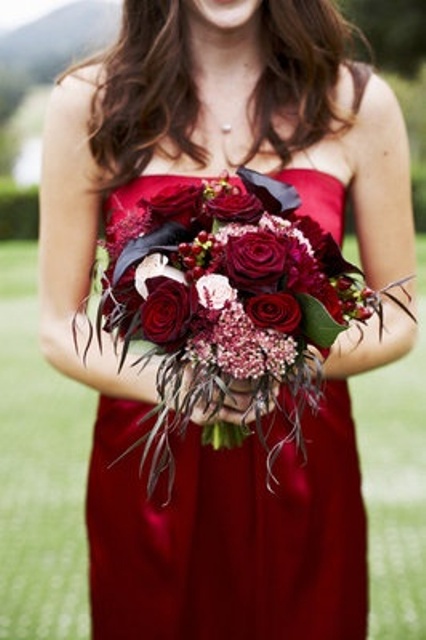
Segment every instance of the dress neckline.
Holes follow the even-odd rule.
[[[337,177],[331,173],[314,168],[306,167],[288,167],[265,174],[270,177],[276,179],[288,173],[301,174],[308,173],[317,175],[336,184],[345,191],[348,187]],[[219,176],[170,173],[153,173],[151,174],[142,174],[134,179],[134,181],[149,179],[157,180],[170,178],[174,180],[205,180],[209,181],[216,180]],[[231,174],[229,179],[240,181],[239,175]]]

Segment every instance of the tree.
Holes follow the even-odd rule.
[[[24,74],[17,73],[16,71],[12,72],[3,67],[0,67],[0,84],[1,88],[0,97],[0,126],[4,125],[9,118],[19,105],[27,91],[28,87],[28,82]]]
[[[363,30],[373,48],[378,66],[407,75],[415,75],[421,63],[426,57],[426,39],[424,33],[426,17],[426,9],[425,0],[343,0],[343,6],[349,18]]]

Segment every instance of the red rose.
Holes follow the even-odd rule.
[[[225,257],[226,271],[232,285],[244,291],[256,293],[269,293],[277,291],[279,279],[284,275],[284,267],[286,259],[286,251],[284,243],[274,235],[265,231],[258,232],[250,232],[238,237],[229,237],[225,250]]]
[[[148,279],[146,282],[149,293],[148,297],[141,307],[141,317],[142,329],[144,338],[171,351],[179,346],[188,329],[189,324],[196,308],[198,300],[195,288],[162,276]]]
[[[201,186],[178,184],[179,185],[169,186],[164,188],[149,200],[142,199],[138,204],[148,207],[151,214],[152,222],[155,224],[161,225],[166,222],[177,222],[188,228],[189,228],[193,219],[201,216],[203,187]]]
[[[246,306],[246,312],[256,326],[273,329],[288,334],[294,331],[300,324],[302,317],[301,309],[297,301],[292,295],[285,293],[275,293],[271,294],[265,294],[253,297],[248,300]]]
[[[237,222],[249,224],[253,224],[257,223],[264,212],[263,206],[261,202],[254,194],[242,193],[236,194],[221,194],[209,201],[206,206],[207,213],[212,217],[222,222]]]

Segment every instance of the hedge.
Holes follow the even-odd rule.
[[[26,240],[37,239],[38,233],[38,190],[36,186],[25,188],[19,188],[12,182],[8,181],[0,184],[0,240]],[[416,226],[417,231],[426,233],[426,165],[413,166],[413,195]],[[351,224],[349,224],[349,232],[351,229]]]
[[[414,212],[417,232],[426,233],[426,165],[413,166],[412,174],[413,200]]]
[[[38,235],[38,190],[37,186],[27,187],[28,188],[17,187],[13,182],[0,183],[0,240],[24,240],[37,239]]]

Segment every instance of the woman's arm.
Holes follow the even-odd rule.
[[[415,274],[415,241],[412,210],[408,143],[403,119],[397,102],[391,90],[383,80],[373,76],[367,86],[357,122],[344,139],[345,150],[354,170],[350,193],[354,211],[361,261],[368,285],[373,289],[378,290],[393,282]],[[394,303],[385,299],[383,304],[384,314],[384,332],[381,340],[378,318],[374,316],[364,328],[362,342],[356,326],[340,335],[325,365],[326,376],[332,378],[342,378],[378,367],[400,358],[412,348],[416,338],[417,328],[413,320]],[[404,285],[411,298],[411,302],[399,288],[392,289],[392,293],[415,314],[415,279]]]
[[[41,195],[40,253],[40,285],[41,319],[40,337],[42,351],[47,360],[62,373],[104,394],[127,399],[155,403],[159,400],[155,383],[160,357],[154,359],[143,371],[130,365],[138,356],[127,355],[123,369],[118,373],[119,358],[108,333],[103,333],[101,354],[96,339],[92,340],[85,359],[75,349],[72,326],[77,316],[79,331],[79,343],[83,350],[89,338],[88,323],[85,314],[75,315],[91,290],[91,272],[95,258],[102,197],[96,191],[99,172],[90,152],[87,136],[87,122],[93,90],[93,83],[69,77],[53,91],[46,120]],[[234,403],[224,407],[217,417],[230,422],[240,423],[248,407],[251,395],[245,385],[235,388]],[[195,407],[192,416],[193,421],[204,424],[211,413],[203,407]],[[188,370],[184,383],[185,389],[191,385],[191,375]],[[251,412],[246,418],[255,418]]]
[[[102,355],[99,351],[96,340],[92,341],[85,365],[75,349],[72,331],[72,321],[82,302],[90,291],[92,266],[95,258],[99,218],[101,210],[101,197],[96,191],[99,170],[91,155],[88,142],[87,122],[94,86],[90,79],[67,77],[52,93],[45,124],[43,163],[40,205],[41,210],[39,275],[41,310],[40,338],[42,351],[47,360],[61,372],[103,393],[124,398],[154,402],[158,399],[155,389],[155,373],[158,362],[154,361],[142,374],[132,367],[130,357],[121,373],[117,374],[117,359],[109,334],[104,334]],[[88,337],[86,320],[81,316],[79,324],[81,328],[80,344],[84,346]]]

